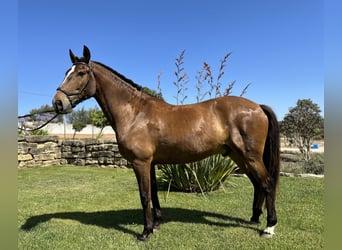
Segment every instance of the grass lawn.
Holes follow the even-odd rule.
[[[262,225],[250,225],[248,221],[251,215],[252,195],[252,186],[248,179],[241,177],[234,177],[228,180],[234,183],[234,187],[226,183],[224,189],[209,193],[206,197],[194,194],[174,192],[169,193],[166,200],[166,191],[159,192],[164,221],[159,232],[154,233],[146,243],[137,243],[136,236],[143,230],[143,220],[137,185],[133,171],[129,169],[103,169],[79,167],[50,167],[48,168],[18,169],[18,249],[25,249],[124,249],[287,249],[322,249],[324,225],[323,219],[324,209],[323,199],[324,179],[281,177],[277,202],[278,222],[275,238],[265,239],[259,237],[260,230],[264,229],[266,222],[266,212],[261,216]]]

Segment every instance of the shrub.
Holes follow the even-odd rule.
[[[313,154],[312,158],[304,163],[304,165],[303,169],[305,173],[318,174],[324,174],[324,159],[323,154]]]
[[[212,191],[218,189],[221,185],[227,178],[231,174],[237,169],[237,165],[229,158],[218,155],[213,155],[203,160],[191,163],[181,164],[164,164],[160,166],[162,174],[161,178],[163,182],[168,184],[168,185],[176,190],[180,191],[189,192],[203,192],[201,193]]]
[[[31,133],[32,135],[36,135],[43,136],[48,135],[48,132],[44,130],[40,129],[38,130],[32,131]]]

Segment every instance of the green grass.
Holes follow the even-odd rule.
[[[271,239],[260,238],[259,233],[265,226],[266,212],[261,216],[262,225],[250,225],[248,221],[251,215],[252,187],[247,178],[237,177],[230,179],[234,186],[227,185],[222,189],[207,194],[205,199],[200,195],[176,192],[169,193],[165,201],[167,190],[159,192],[164,221],[159,232],[154,233],[146,243],[137,243],[136,236],[142,231],[143,221],[137,186],[133,171],[128,169],[102,169],[79,167],[50,167],[18,170],[18,249],[188,249],[323,249],[323,233],[324,229],[323,216],[323,179],[299,178],[282,177],[277,200],[278,224],[275,237]]]

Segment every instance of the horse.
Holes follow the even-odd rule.
[[[271,108],[265,105],[261,105],[242,97],[229,96],[221,97],[194,104],[184,105],[171,105],[144,92],[141,86],[102,63],[90,59],[91,55],[88,47],[83,46],[83,57],[78,57],[69,49],[69,54],[72,64],[71,68],[67,70],[63,81],[57,89],[52,102],[55,111],[60,114],[65,114],[71,112],[73,108],[81,102],[89,98],[94,97],[116,133],[117,141],[120,154],[131,163],[137,180],[144,219],[144,225],[143,232],[137,237],[139,241],[145,241],[154,230],[160,229],[162,214],[157,192],[157,184],[155,170],[155,164],[194,162],[215,154],[220,154],[230,157],[249,178],[254,188],[251,223],[260,223],[259,218],[262,213],[262,207],[265,202],[267,213],[267,226],[259,235],[269,238],[275,235],[274,230],[277,223],[275,200],[279,177],[279,125],[275,114]]]

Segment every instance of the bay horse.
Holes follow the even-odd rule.
[[[267,225],[260,235],[264,237],[272,237],[277,223],[275,204],[276,189],[279,178],[279,126],[274,112],[267,106],[257,104],[247,99],[240,97],[229,96],[217,98],[195,104],[185,105],[171,105],[161,100],[144,93],[140,86],[102,63],[90,60],[90,50],[84,45],[83,52],[83,57],[79,58],[69,50],[72,66],[66,73],[64,80],[58,88],[52,102],[56,112],[62,114],[69,113],[79,103],[91,97],[95,98],[116,133],[119,151],[124,158],[131,162],[137,179],[144,218],[144,226],[142,234],[137,239],[144,242],[153,231],[159,229],[162,217],[157,191],[155,164],[174,163],[184,163],[197,161],[214,154],[220,154],[230,157],[249,178],[254,186],[254,196],[251,223],[259,223],[259,217],[262,213],[262,207],[265,201],[267,212]],[[152,200],[153,210],[150,208]]]

